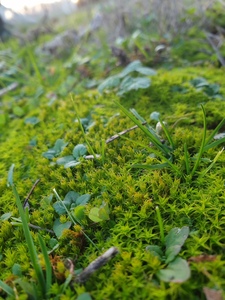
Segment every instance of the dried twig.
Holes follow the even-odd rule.
[[[221,54],[218,48],[213,42],[212,40],[213,36],[212,34],[206,32],[206,38],[209,43],[215,52],[217,56],[217,57],[220,62],[222,66],[225,66],[225,60]]]
[[[36,181],[32,187],[27,197],[24,202],[23,206],[24,210],[27,206],[29,209],[29,204],[28,203],[29,199],[35,188],[40,181],[40,179],[36,180]]]
[[[96,271],[104,265],[117,254],[119,253],[119,251],[116,247],[112,247],[109,249],[95,260],[88,265],[79,275],[77,275],[73,282],[76,283],[83,283]]]
[[[28,226],[35,229],[40,230],[46,231],[50,233],[53,233],[54,235],[54,231],[52,230],[48,230],[50,229],[43,228],[39,226],[34,225],[30,223],[29,222]]]
[[[11,91],[17,88],[19,84],[17,82],[13,82],[13,83],[6,87],[0,90],[0,97],[9,92],[10,91]]]
[[[121,136],[139,127],[136,125],[132,127],[122,131],[117,134],[113,136],[112,136],[106,140],[106,143],[109,143],[115,140],[116,139],[117,139]],[[148,122],[143,122],[142,125],[146,125],[147,123]]]

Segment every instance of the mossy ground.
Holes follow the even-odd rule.
[[[14,178],[21,199],[25,199],[31,187],[38,178],[42,179],[29,199],[30,207],[30,222],[43,228],[52,229],[53,223],[57,217],[52,205],[57,199],[48,200],[54,187],[62,198],[70,191],[75,191],[81,194],[90,193],[92,197],[86,208],[86,216],[92,207],[101,205],[103,201],[109,204],[110,220],[94,224],[87,216],[84,222],[84,231],[92,240],[99,250],[82,237],[77,239],[76,228],[72,228],[59,239],[59,247],[52,253],[52,261],[58,259],[56,279],[52,289],[52,300],[60,291],[60,287],[67,271],[61,261],[66,258],[72,258],[76,269],[83,268],[105,250],[112,246],[119,247],[120,254],[92,276],[84,285],[75,285],[66,289],[59,299],[75,299],[80,294],[86,291],[95,299],[204,299],[203,286],[221,290],[225,289],[225,222],[224,167],[225,157],[223,153],[212,169],[202,179],[199,175],[209,164],[201,163],[198,171],[191,181],[186,181],[184,176],[178,176],[169,169],[157,170],[134,170],[129,167],[135,163],[155,163],[156,159],[150,158],[151,149],[148,140],[138,128],[126,135],[130,140],[120,138],[105,146],[104,156],[96,160],[82,160],[80,165],[74,168],[66,168],[53,164],[41,154],[53,147],[56,139],[63,139],[69,143],[60,156],[70,155],[75,145],[85,142],[78,123],[76,122],[75,105],[81,119],[91,114],[94,124],[85,135],[96,153],[102,154],[102,144],[111,136],[134,125],[124,116],[113,100],[118,100],[127,108],[135,108],[152,126],[156,125],[148,118],[151,112],[158,111],[166,121],[174,139],[176,164],[181,171],[185,172],[183,146],[185,142],[191,154],[197,153],[200,147],[203,131],[203,119],[200,104],[204,105],[207,117],[208,135],[224,117],[225,103],[223,99],[212,98],[190,85],[190,80],[199,77],[204,77],[210,83],[220,84],[220,94],[225,97],[224,78],[224,69],[218,69],[213,66],[178,68],[169,71],[161,70],[152,79],[151,88],[130,93],[119,99],[113,92],[101,95],[94,89],[85,91],[80,72],[73,68],[65,69],[63,60],[56,60],[47,65],[32,61],[29,48],[23,48],[15,58],[15,63],[19,57],[18,70],[15,76],[8,79],[20,81],[20,88],[3,97],[0,108],[5,117],[0,130],[0,216],[10,211],[14,217],[18,217],[18,212],[11,189],[7,187],[7,173],[12,163],[16,166]],[[190,261],[191,278],[183,284],[159,282],[155,274],[163,266],[157,258],[145,250],[147,245],[152,244],[161,246],[158,223],[155,211],[156,206],[160,207],[165,233],[175,227],[190,226],[190,235],[182,248],[181,257],[186,260],[204,254],[207,259],[200,261]],[[12,285],[15,278],[11,269],[18,263],[21,267],[23,277],[35,278],[27,251],[22,228],[12,225],[10,219],[0,223],[0,267],[1,279]],[[103,66],[96,67],[100,58],[96,57],[85,68],[92,71],[92,77],[101,78]],[[70,75],[76,83],[76,88],[60,87]],[[212,160],[222,147],[208,150],[203,156]],[[40,231],[48,247],[53,234]],[[28,124],[24,121],[29,117],[37,117],[39,121],[36,125]],[[48,92],[55,92],[58,98],[51,103],[47,96]],[[177,86],[186,88],[185,94],[173,89]],[[26,64],[25,73],[21,75],[21,64]],[[33,239],[37,242],[37,231],[32,230]],[[22,300],[27,298],[17,286]],[[62,222],[68,221],[66,215],[60,218]],[[23,110],[18,116],[18,106]],[[210,261],[207,257],[211,255],[215,256]],[[16,44],[10,46],[17,50]],[[146,146],[137,145],[137,141]]]

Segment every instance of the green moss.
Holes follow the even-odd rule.
[[[105,151],[105,160],[82,160],[81,164],[75,168],[66,169],[55,164],[56,157],[51,162],[43,157],[42,153],[54,146],[56,140],[61,138],[69,143],[59,157],[71,155],[74,146],[85,142],[75,116],[74,105],[69,95],[61,96],[50,106],[45,94],[50,88],[45,86],[43,95],[34,103],[30,99],[36,90],[33,80],[23,91],[24,95],[16,104],[24,109],[24,115],[18,117],[13,114],[14,93],[3,100],[1,109],[9,115],[0,133],[1,144],[0,153],[0,215],[10,211],[14,217],[19,217],[11,190],[6,187],[7,173],[12,163],[16,164],[15,180],[21,199],[25,199],[35,180],[41,179],[30,198],[30,223],[43,228],[52,229],[54,220],[58,217],[52,205],[57,200],[47,201],[46,199],[55,187],[62,199],[71,189],[81,194],[90,193],[92,197],[86,208],[86,216],[92,207],[101,205],[103,201],[109,204],[110,212],[110,220],[94,224],[86,217],[84,230],[100,250],[99,252],[72,227],[59,239],[59,246],[52,255],[75,259],[75,269],[84,267],[110,246],[117,246],[121,252],[116,258],[93,275],[85,285],[66,289],[61,299],[72,299],[86,290],[96,299],[203,299],[203,286],[215,287],[224,290],[225,259],[224,252],[224,214],[225,208],[224,191],[224,153],[209,173],[203,178],[195,177],[189,184],[168,169],[160,170],[131,170],[130,166],[135,163],[151,162],[156,160],[149,157],[151,150],[148,139],[137,129],[126,135],[130,140],[119,139],[107,145]],[[187,143],[190,154],[197,153],[201,143],[203,123],[200,104],[204,103],[207,116],[207,126],[210,133],[224,116],[225,100],[210,98],[190,85],[190,80],[197,77],[204,77],[211,83],[217,83],[221,85],[220,93],[224,96],[225,89],[222,85],[224,78],[223,70],[209,68],[198,68],[176,69],[169,71],[161,71],[152,80],[152,86],[146,90],[127,95],[121,99],[121,103],[128,108],[133,107],[154,126],[154,122],[149,120],[150,112],[159,111],[171,130],[176,148],[174,154],[177,166],[184,172],[183,143]],[[154,274],[163,267],[160,261],[144,250],[148,244],[160,245],[159,227],[155,212],[156,205],[160,207],[166,234],[173,227],[189,226],[191,233],[182,250],[181,256],[185,259],[202,254],[215,255],[215,261],[190,262],[192,273],[191,278],[183,284],[167,283],[159,282]],[[117,97],[113,94],[100,95],[95,91],[89,91],[73,98],[81,119],[91,114],[95,123],[85,135],[96,153],[101,153],[101,142],[118,132],[133,126],[112,101]],[[21,265],[23,276],[33,277],[21,226],[13,226],[10,219],[0,223],[0,271],[4,280],[10,276],[13,266],[16,262]],[[36,116],[41,121],[35,125],[25,123],[26,118]],[[61,293],[61,283],[55,281],[52,290],[53,294]],[[220,148],[204,153],[204,157],[213,159]],[[41,231],[47,245],[53,235],[45,231]],[[186,89],[185,93],[173,92],[173,86],[180,86]],[[37,247],[37,231],[31,229]],[[198,171],[204,170],[208,165],[202,162]],[[145,148],[132,142],[131,140],[144,144]]]

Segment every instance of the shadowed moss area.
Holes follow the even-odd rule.
[[[206,111],[208,135],[224,117],[225,103],[223,99],[210,97],[202,91],[198,91],[190,84],[190,80],[202,76],[210,83],[220,84],[220,94],[225,97],[224,78],[224,69],[207,68],[190,68],[167,71],[162,70],[152,77],[152,83],[149,89],[130,93],[120,99],[112,93],[100,94],[96,91],[88,91],[78,96],[60,96],[51,105],[46,97],[47,88],[43,87],[44,91],[33,108],[29,108],[30,102],[29,91],[25,91],[24,98],[17,101],[16,106],[25,108],[22,117],[15,113],[13,98],[6,97],[0,108],[6,112],[6,120],[0,131],[0,216],[10,211],[13,217],[19,216],[11,189],[7,188],[7,172],[12,164],[16,165],[14,179],[22,200],[24,200],[35,181],[41,179],[30,198],[30,223],[51,230],[57,215],[53,207],[56,199],[48,200],[54,187],[62,198],[70,191],[75,191],[81,194],[91,194],[91,199],[85,209],[84,231],[100,250],[100,253],[112,246],[119,247],[120,254],[90,278],[84,285],[68,287],[62,299],[75,299],[78,294],[87,291],[95,299],[204,299],[203,287],[225,290],[225,239],[224,228],[225,222],[224,167],[225,157],[223,153],[211,170],[203,178],[197,175],[210,164],[202,161],[195,177],[189,182],[173,173],[170,169],[154,170],[131,169],[130,166],[135,163],[154,162],[154,158],[149,157],[151,150],[148,139],[138,128],[123,136],[128,139],[120,138],[105,146],[104,161],[102,155],[102,144],[111,136],[134,125],[120,110],[113,100],[119,100],[126,108],[134,108],[154,127],[155,123],[148,118],[153,111],[158,111],[167,123],[175,144],[175,164],[181,171],[185,170],[183,148],[186,142],[190,153],[197,153],[200,146],[203,132],[203,119],[200,104],[204,105]],[[215,256],[213,260],[196,262],[190,260],[191,278],[183,284],[160,282],[155,275],[158,270],[163,268],[163,263],[144,248],[150,244],[161,246],[158,223],[155,211],[157,205],[160,209],[166,234],[174,227],[190,226],[190,235],[182,248],[181,257],[187,260],[203,254]],[[13,279],[12,269],[17,263],[22,267],[22,276],[34,277],[30,263],[23,234],[22,227],[12,225],[10,219],[0,222],[0,265],[1,279],[11,283]],[[54,146],[57,139],[64,139],[68,144],[59,157],[70,155],[77,144],[85,143],[75,112],[75,106],[81,119],[91,115],[94,123],[85,134],[94,152],[102,156],[95,160],[82,159],[78,167],[68,168],[55,164],[57,157],[51,161],[43,157],[43,153]],[[83,268],[100,254],[98,250],[83,237],[81,242],[76,234],[78,229],[71,227],[59,240],[59,246],[51,256],[74,259],[75,269]],[[110,220],[94,224],[87,216],[92,207],[100,206],[103,201],[109,204]],[[221,148],[221,146],[204,153],[204,157],[213,159]],[[54,234],[41,231],[48,247],[50,241]],[[52,286],[52,293],[56,294],[60,290],[61,278]],[[37,117],[37,125],[26,121],[29,117]],[[58,261],[58,272],[65,276],[65,271]],[[37,245],[37,230],[31,229],[33,237]],[[68,216],[64,215],[60,219],[62,223],[68,221]]]

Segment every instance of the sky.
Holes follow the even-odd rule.
[[[38,4],[45,3],[49,3],[56,2],[56,0],[0,0],[0,3],[6,7],[9,8],[13,9],[16,12],[23,12],[23,9],[25,6],[30,8]],[[79,1],[77,0],[72,0],[72,2],[76,3]]]

